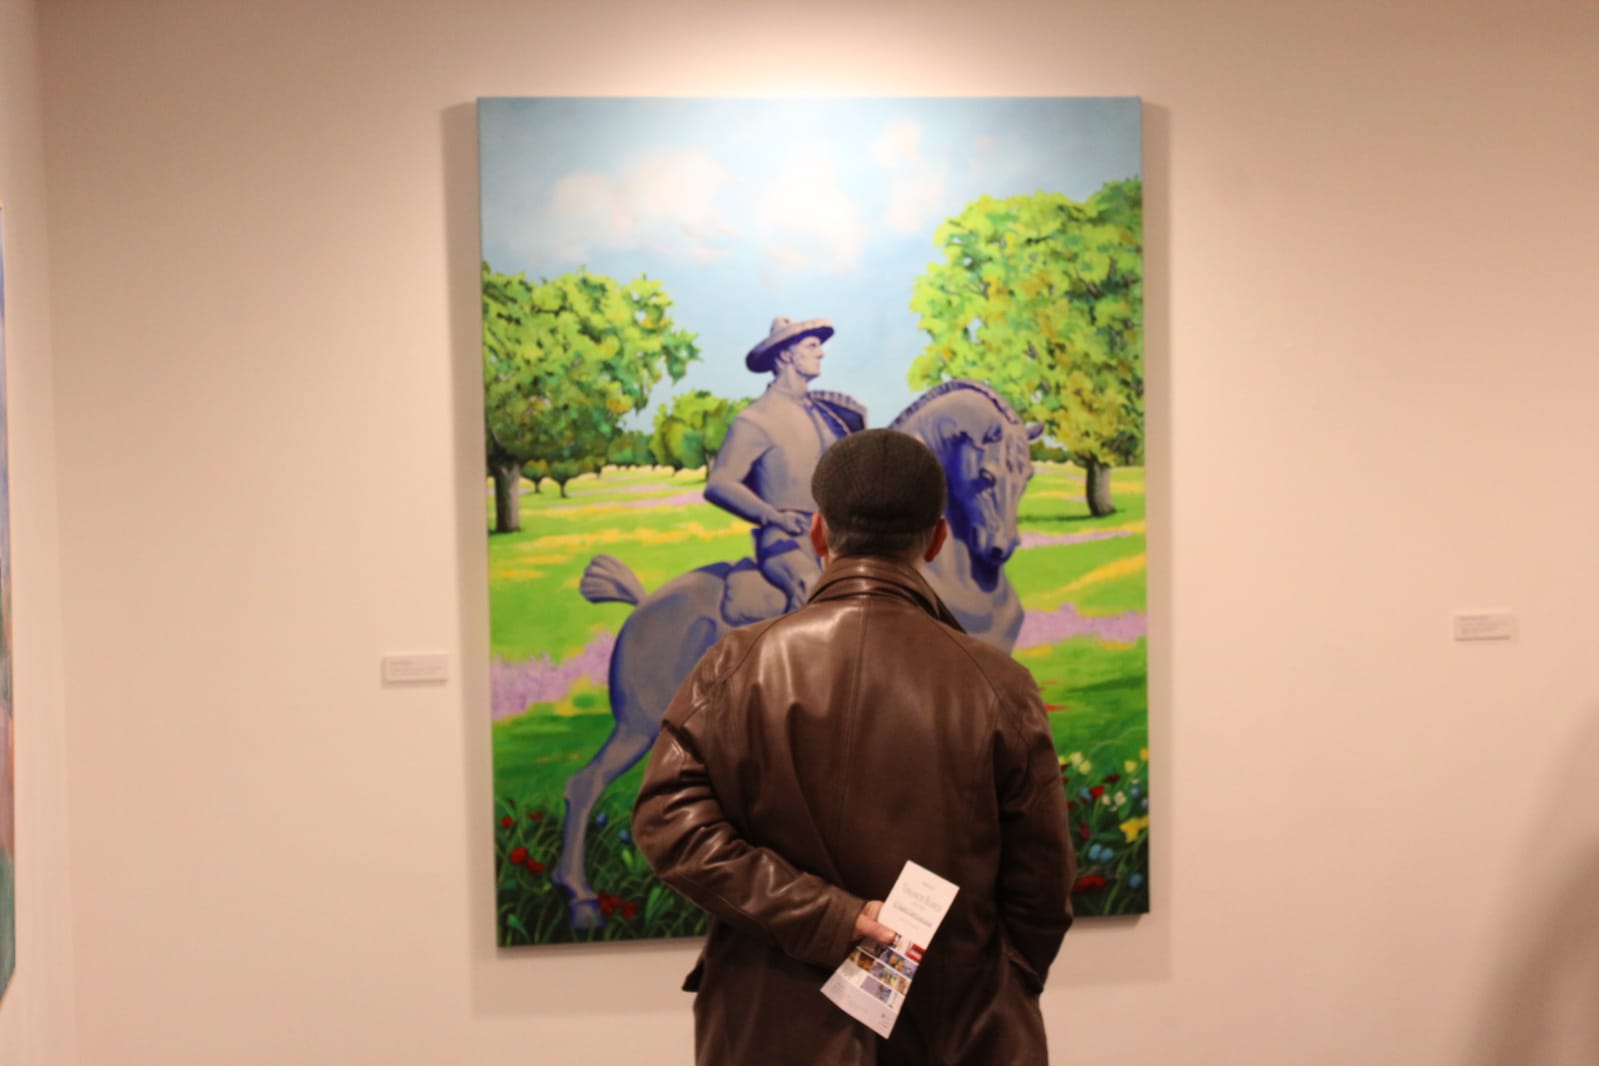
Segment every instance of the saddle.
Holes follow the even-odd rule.
[[[787,602],[786,596],[761,571],[753,559],[746,558],[731,566],[725,577],[725,587],[721,605],[721,613],[726,624],[731,627],[748,625],[775,617],[783,612]]]

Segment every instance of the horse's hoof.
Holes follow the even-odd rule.
[[[603,927],[605,920],[597,899],[586,899],[572,902],[569,906],[569,919],[574,930],[591,930]]]

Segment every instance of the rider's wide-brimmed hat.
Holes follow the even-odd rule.
[[[787,317],[779,316],[773,320],[769,335],[754,346],[746,356],[746,367],[753,372],[766,372],[772,370],[776,355],[789,345],[807,336],[814,336],[825,342],[836,332],[829,320],[818,318],[797,322]]]

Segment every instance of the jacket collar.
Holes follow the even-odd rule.
[[[830,561],[817,583],[809,602],[816,603],[858,596],[885,595],[911,602],[937,620],[959,632],[966,632],[953,614],[936,594],[916,567],[888,558],[861,556],[849,556]]]

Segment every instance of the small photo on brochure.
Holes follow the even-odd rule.
[[[852,952],[850,957],[852,962],[861,969],[870,971],[877,962],[870,954],[858,948]]]
[[[882,1002],[892,1004],[895,998],[893,990],[886,985],[868,978],[864,984],[865,990]]]
[[[908,978],[914,977],[918,966],[906,956],[890,950],[885,950],[879,957],[884,964]]]
[[[905,953],[910,961],[918,964],[922,961],[925,948],[920,945],[912,944]]]
[[[909,980],[903,975],[879,963],[872,968],[871,977],[891,988],[902,995],[908,992]]]

